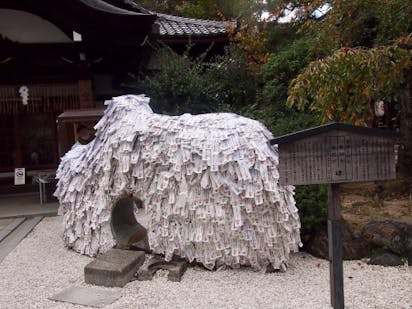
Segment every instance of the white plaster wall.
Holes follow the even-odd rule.
[[[23,11],[8,9],[0,9],[0,34],[4,37],[16,42],[25,43],[68,43],[72,41],[66,34],[53,24],[46,20],[38,16]]]

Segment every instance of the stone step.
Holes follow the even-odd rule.
[[[148,259],[147,263],[140,267],[137,273],[137,277],[139,281],[145,281],[152,280],[155,273],[160,269],[169,271],[168,276],[168,280],[175,282],[180,282],[184,273],[187,269],[189,263],[184,259],[178,258],[174,258],[172,261],[168,262],[165,261],[164,257],[158,255],[154,255]]]
[[[2,219],[9,221],[7,222],[8,224],[0,230],[0,243],[12,232],[22,223],[27,219],[24,217],[20,217],[22,218],[10,219]]]
[[[1,241],[0,246],[0,262],[24,239],[33,229],[43,218],[42,216],[39,216],[27,219],[19,225]]]
[[[145,257],[145,253],[141,251],[134,251],[117,249],[113,248],[104,254],[98,255],[96,259],[85,266],[84,270],[86,283],[96,285],[110,287],[123,287],[131,280],[139,268],[144,263]]]

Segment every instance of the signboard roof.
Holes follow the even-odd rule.
[[[399,133],[391,131],[354,126],[340,123],[332,123],[279,137],[271,140],[271,144],[278,144],[279,150],[279,169],[280,183],[284,185],[288,184],[299,185],[312,184],[383,180],[396,178],[396,144]]]
[[[299,140],[306,138],[335,130],[350,132],[368,136],[372,136],[384,138],[399,138],[400,134],[397,132],[381,129],[350,125],[350,124],[332,122],[334,123],[331,123],[307,129],[300,131],[277,137],[271,140],[271,144],[281,144],[293,142]]]

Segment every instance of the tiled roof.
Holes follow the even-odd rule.
[[[167,38],[201,37],[216,36],[223,36],[228,34],[230,28],[236,26],[236,21],[217,21],[207,20],[188,18],[160,13],[148,10],[131,0],[117,0],[116,3],[122,3],[129,9],[143,13],[156,15],[155,25],[153,28],[153,33],[160,35],[160,37]]]
[[[173,37],[196,36],[208,36],[223,35],[228,34],[229,30],[233,25],[233,22],[227,22],[206,20],[187,18],[176,16],[152,12],[158,16],[155,22],[156,26],[153,31],[163,37]]]

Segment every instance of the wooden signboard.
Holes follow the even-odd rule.
[[[387,137],[369,136],[357,133],[338,130],[330,130],[330,131],[281,145],[281,150],[279,153],[279,162],[280,180],[282,185],[292,184],[296,185],[330,183],[334,183],[381,180],[395,178],[396,174],[395,147],[393,140]]]
[[[327,125],[309,129],[279,137],[271,140],[271,144],[277,144],[279,152],[279,180],[282,185],[328,184],[328,236],[330,271],[331,303],[335,309],[344,309],[343,278],[341,220],[338,186],[339,183],[366,181],[383,180],[396,178],[396,143],[398,135],[396,132],[360,127],[339,123],[332,123]]]

